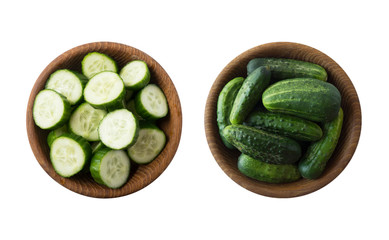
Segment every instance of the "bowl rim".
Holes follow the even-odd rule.
[[[209,92],[205,107],[204,124],[207,142],[211,152],[214,158],[224,173],[236,183],[242,187],[252,192],[263,196],[277,198],[289,198],[303,196],[314,192],[322,188],[331,182],[343,171],[350,161],[357,147],[360,138],[362,121],[361,109],[359,99],[351,80],[340,66],[331,58],[322,52],[312,47],[300,43],[292,42],[270,42],[253,47],[241,53],[226,65],[215,79]],[[353,114],[351,135],[347,138],[347,154],[343,154],[339,166],[325,176],[315,180],[300,179],[296,182],[283,184],[273,184],[257,181],[244,176],[238,171],[236,166],[226,160],[223,154],[232,155],[236,155],[236,151],[226,148],[220,139],[219,132],[214,130],[217,129],[216,114],[217,97],[223,86],[230,80],[227,77],[231,75],[239,76],[236,69],[239,64],[247,65],[248,60],[257,57],[273,57],[267,54],[277,48],[281,48],[290,51],[302,51],[293,53],[300,58],[308,51],[310,54],[310,59],[314,62],[321,58],[328,62],[327,71],[336,71],[347,82],[349,89],[347,90],[353,94],[353,107],[356,111]],[[303,187],[296,187],[296,183],[301,182]]]
[[[26,118],[26,125],[27,135],[31,149],[35,157],[39,164],[49,176],[62,186],[74,192],[88,197],[101,198],[114,198],[129,195],[138,191],[146,187],[157,179],[166,169],[173,159],[179,146],[182,132],[182,110],[179,96],[174,84],[170,77],[163,67],[154,59],[146,53],[134,47],[121,43],[106,41],[92,42],[81,44],[66,51],[59,55],[47,65],[39,75],[32,87],[27,105]],[[167,81],[168,93],[174,103],[168,101],[169,107],[169,122],[173,120],[170,115],[174,115],[174,127],[171,135],[169,140],[160,154],[154,161],[146,165],[145,170],[139,173],[146,178],[136,179],[139,183],[127,188],[128,183],[131,179],[122,187],[118,189],[110,189],[97,184],[92,184],[98,189],[91,189],[89,184],[81,186],[68,180],[72,178],[65,178],[58,175],[54,170],[49,159],[43,159],[45,154],[41,146],[42,142],[46,143],[46,139],[42,140],[35,136],[37,131],[46,131],[38,128],[33,121],[32,112],[33,103],[36,95],[43,88],[48,76],[57,69],[60,69],[62,64],[80,54],[80,52],[105,51],[109,51],[110,48],[113,51],[129,53],[131,57],[140,58],[149,64],[149,69],[158,70],[163,81]],[[170,110],[175,108],[176,112],[172,113]],[[164,156],[164,160],[158,160]],[[116,61],[118,60],[111,56]],[[170,107],[174,105],[174,108]]]

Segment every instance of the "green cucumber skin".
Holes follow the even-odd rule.
[[[293,78],[314,78],[323,81],[327,81],[327,73],[325,69],[319,65],[313,63],[291,59],[275,58],[257,58],[250,60],[247,66],[247,71],[249,75],[252,72],[257,68],[261,66],[269,66],[271,70],[272,79],[276,81]]]
[[[259,67],[247,76],[237,94],[232,107],[230,115],[230,122],[233,124],[241,124],[245,119],[245,118],[258,102],[260,102],[262,93],[269,84],[270,82],[270,69],[267,67]]]
[[[299,162],[299,170],[301,174],[304,178],[311,179],[316,179],[320,177],[323,172],[328,161],[332,155],[335,149],[339,139],[343,123],[343,111],[344,110],[340,109],[337,117],[333,121],[329,122],[323,124],[323,130],[324,134],[322,138],[318,141],[311,144],[308,148],[306,152]]]
[[[134,109],[137,114],[138,115],[144,120],[148,120],[152,121],[153,120],[157,120],[164,117],[168,114],[169,110],[168,110],[164,116],[158,117],[155,116],[149,113],[146,109],[142,103],[141,99],[141,95],[144,88],[142,89],[136,93],[134,100]],[[159,88],[160,88],[158,85],[154,84],[155,85]],[[164,95],[164,93],[161,88],[161,92],[162,91]],[[165,97],[166,99],[166,96]],[[169,106],[168,107],[169,109]]]
[[[292,115],[316,122],[327,122],[333,120],[337,115],[339,111],[341,102],[341,95],[337,88],[333,85],[327,82],[309,78],[297,78],[291,79],[283,80],[273,84],[265,90],[262,96],[262,101],[266,109],[273,112],[279,112]]]
[[[84,164],[82,168],[79,172],[88,172],[89,168],[88,168],[92,154],[92,150],[90,145],[89,142],[80,136],[76,135],[72,133],[65,133],[58,137],[57,139],[61,137],[71,138],[72,139],[78,143],[81,147],[83,151],[85,156],[85,160]],[[60,174],[55,168],[55,166],[52,161],[53,168],[60,176]],[[72,177],[70,176],[62,176],[65,177]],[[50,153],[50,159],[52,158]],[[71,176],[78,174],[76,173]],[[56,141],[54,140],[52,144]]]
[[[264,162],[276,164],[290,164],[298,161],[301,156],[301,148],[298,142],[289,138],[271,133],[252,127],[241,125],[230,125],[223,129],[223,133],[227,140],[229,142],[233,145],[241,152],[251,157],[263,160]]]
[[[250,113],[243,125],[255,127],[260,129],[292,138],[299,141],[308,141],[310,142],[319,140],[323,134],[322,130],[319,125],[313,122],[294,116],[281,113],[276,113],[259,111],[255,111]]]
[[[105,146],[105,148],[101,149],[94,154],[91,160],[90,167],[89,169],[93,179],[98,183],[105,186],[105,184],[102,180],[102,179],[100,175],[100,169],[101,161],[106,154],[113,149],[106,147]]]
[[[229,81],[224,87],[220,93],[218,98],[217,107],[217,122],[219,130],[220,138],[221,136],[222,141],[226,147],[231,149],[235,149],[235,147],[226,140],[222,133],[222,130],[227,126],[231,124],[230,119],[230,115],[232,107],[233,104],[237,94],[242,85],[244,78],[242,77],[238,77]]]
[[[296,181],[301,178],[301,176],[296,165],[292,164],[272,164],[261,161],[257,159],[251,158],[249,155],[241,154],[238,159],[237,165],[240,172],[246,176],[257,180],[269,183],[285,183],[292,182]]]
[[[57,138],[66,133],[69,133],[68,124],[66,124],[61,127],[54,130],[50,131],[47,137],[47,142],[49,147],[51,147],[52,142]]]

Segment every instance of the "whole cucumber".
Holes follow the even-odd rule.
[[[296,181],[301,178],[300,174],[296,165],[292,164],[286,164],[280,165],[267,163],[250,157],[244,154],[241,154],[238,159],[238,163],[237,163],[239,171],[246,176],[257,180],[269,183],[284,183]]]
[[[244,78],[242,77],[238,77],[229,81],[224,87],[220,93],[218,98],[217,107],[217,122],[221,139],[225,146],[231,149],[232,149],[236,148],[228,142],[225,138],[222,133],[222,130],[227,126],[231,124],[230,119],[230,115],[233,103],[239,90],[241,87],[244,80]]]
[[[271,133],[252,127],[236,124],[238,125],[230,125],[224,128],[223,133],[228,142],[235,146],[239,151],[254,158],[262,160],[269,163],[278,164],[288,164],[296,162],[301,156],[301,147],[295,140],[282,136]]]
[[[333,120],[338,114],[341,102],[341,97],[340,93],[336,87],[330,83],[311,78],[294,78],[280,81],[272,85],[265,90],[262,96],[262,102],[266,109],[273,112],[282,112],[316,122],[327,122]]]
[[[281,113],[276,113],[259,111],[255,111],[250,113],[243,125],[251,126],[271,132],[283,135],[294,139],[300,141],[308,141],[310,142],[319,140],[323,134],[321,129],[319,125],[313,122],[294,116]]]
[[[233,124],[239,124],[243,122],[246,117],[253,108],[261,99],[262,94],[265,89],[269,84],[270,80],[270,69],[267,67],[260,67],[255,70],[249,75],[247,77],[244,81],[234,101],[232,109],[230,115],[230,122]]]
[[[323,172],[328,161],[332,155],[336,147],[341,132],[343,121],[343,111],[344,110],[340,109],[337,117],[333,121],[325,123],[323,127],[324,136],[318,141],[311,144],[302,158],[299,163],[299,170],[301,174],[304,178],[313,179],[318,179]]]
[[[293,78],[314,78],[323,81],[327,81],[327,73],[325,69],[319,65],[313,63],[291,59],[277,58],[256,58],[249,61],[247,68],[248,75],[252,72],[257,68],[261,66],[269,66],[271,71],[272,79],[276,81]]]

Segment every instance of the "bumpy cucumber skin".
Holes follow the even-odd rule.
[[[238,77],[229,81],[224,87],[220,93],[218,98],[217,107],[217,122],[219,130],[219,133],[222,141],[226,147],[231,149],[235,149],[235,147],[226,140],[222,133],[222,130],[227,126],[231,124],[230,119],[230,115],[232,107],[233,104],[237,94],[242,85],[244,78],[242,77]]]
[[[68,124],[66,124],[61,127],[54,130],[50,131],[47,137],[47,142],[49,147],[51,147],[52,142],[57,138],[66,133],[69,133]]]
[[[280,113],[276,113],[259,111],[255,111],[250,113],[243,125],[255,127],[267,131],[275,133],[292,138],[299,141],[308,141],[310,142],[319,140],[323,134],[322,130],[319,125],[313,122],[297,117],[290,115]]]
[[[101,55],[106,58],[110,60],[113,64],[114,65],[114,69],[112,69],[108,70],[109,71],[116,72],[118,71],[118,67],[116,61],[115,61],[109,56],[103,53],[97,52],[91,52],[86,55],[85,56],[81,62],[82,70],[83,75],[90,79],[95,75],[99,73],[100,72],[97,72],[92,75],[90,75],[86,72],[85,67],[85,62],[90,55],[97,54]],[[105,70],[102,71],[108,71],[106,70]]]
[[[280,81],[272,85],[263,92],[262,99],[263,103],[266,109],[270,111],[285,113],[316,122],[327,122],[333,120],[337,115],[339,111],[341,102],[341,95],[337,88],[333,85],[327,82],[309,78],[296,78],[294,79],[289,79]]]
[[[319,65],[308,62],[291,59],[275,58],[256,58],[249,61],[247,68],[248,75],[252,72],[257,68],[261,66],[269,66],[271,70],[272,80],[276,81],[293,78],[314,78],[323,81],[327,81],[327,73],[325,69]]]
[[[270,82],[270,69],[267,67],[259,67],[250,74],[244,81],[242,85],[237,94],[232,107],[230,115],[230,122],[233,124],[241,124],[249,113],[254,107],[261,99],[262,93],[269,84]]]
[[[40,91],[40,92],[45,91],[52,91],[56,93],[61,97],[64,107],[64,114],[63,114],[61,119],[54,125],[48,128],[43,128],[36,123],[34,114],[35,102],[34,100],[33,111],[33,118],[36,125],[42,129],[49,130],[53,130],[62,126],[69,120],[71,113],[71,106],[69,102],[66,98],[66,97],[59,93],[53,90],[49,89],[45,89]],[[35,97],[37,98],[39,94],[38,92],[38,95]]]
[[[254,158],[263,160],[268,163],[279,164],[290,164],[298,161],[301,155],[301,147],[295,140],[282,136],[271,133],[252,127],[241,125],[230,125],[223,129],[223,133],[227,140],[229,142],[233,145],[241,152]]]
[[[296,165],[292,164],[272,164],[261,161],[257,159],[251,158],[249,155],[241,154],[238,159],[237,165],[240,172],[246,176],[263,182],[272,183],[285,183],[292,182],[296,181],[301,178],[300,174]]]
[[[323,124],[323,130],[324,134],[322,138],[318,141],[311,144],[302,158],[299,162],[299,170],[301,174],[304,178],[311,179],[316,179],[320,177],[323,172],[328,161],[332,155],[336,147],[341,131],[343,123],[343,111],[344,110],[340,109],[337,117],[333,121],[329,122]]]
[[[80,136],[70,133],[64,133],[59,137],[55,139],[51,145],[53,145],[55,141],[56,140],[63,137],[68,138],[70,138],[77,142],[81,147],[84,153],[85,159],[84,164],[80,171],[72,175],[66,176],[61,175],[61,173],[56,169],[55,165],[52,160],[51,161],[54,169],[57,173],[63,177],[70,177],[80,172],[86,172],[89,170],[88,168],[92,154],[92,150],[90,145],[89,142]],[[50,159],[53,159],[52,158],[51,151],[50,153]]]

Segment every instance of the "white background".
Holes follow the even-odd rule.
[[[0,179],[0,239],[241,239],[354,239],[388,239],[389,196],[388,177],[389,170],[387,109],[389,85],[388,72],[389,39],[387,34],[389,18],[385,1],[265,1],[89,1],[36,1],[1,1],[0,6],[0,67],[1,140]],[[276,199],[255,194],[237,185],[221,170],[213,158],[206,142],[203,123],[205,103],[212,83],[224,66],[239,54],[255,46],[274,41],[288,41],[302,43],[318,49],[333,58],[347,73],[356,87],[361,103],[363,117],[361,138],[354,156],[343,173],[323,189],[305,196],[291,199]],[[113,41],[133,46],[147,53],[161,64],[173,80],[181,99],[183,114],[183,128],[180,146],[173,161],[162,175],[148,187],[128,196],[112,199],[98,199],[82,196],[63,187],[49,177],[34,158],[28,142],[25,125],[26,106],[32,86],[43,69],[60,54],[78,45],[97,41]]]

